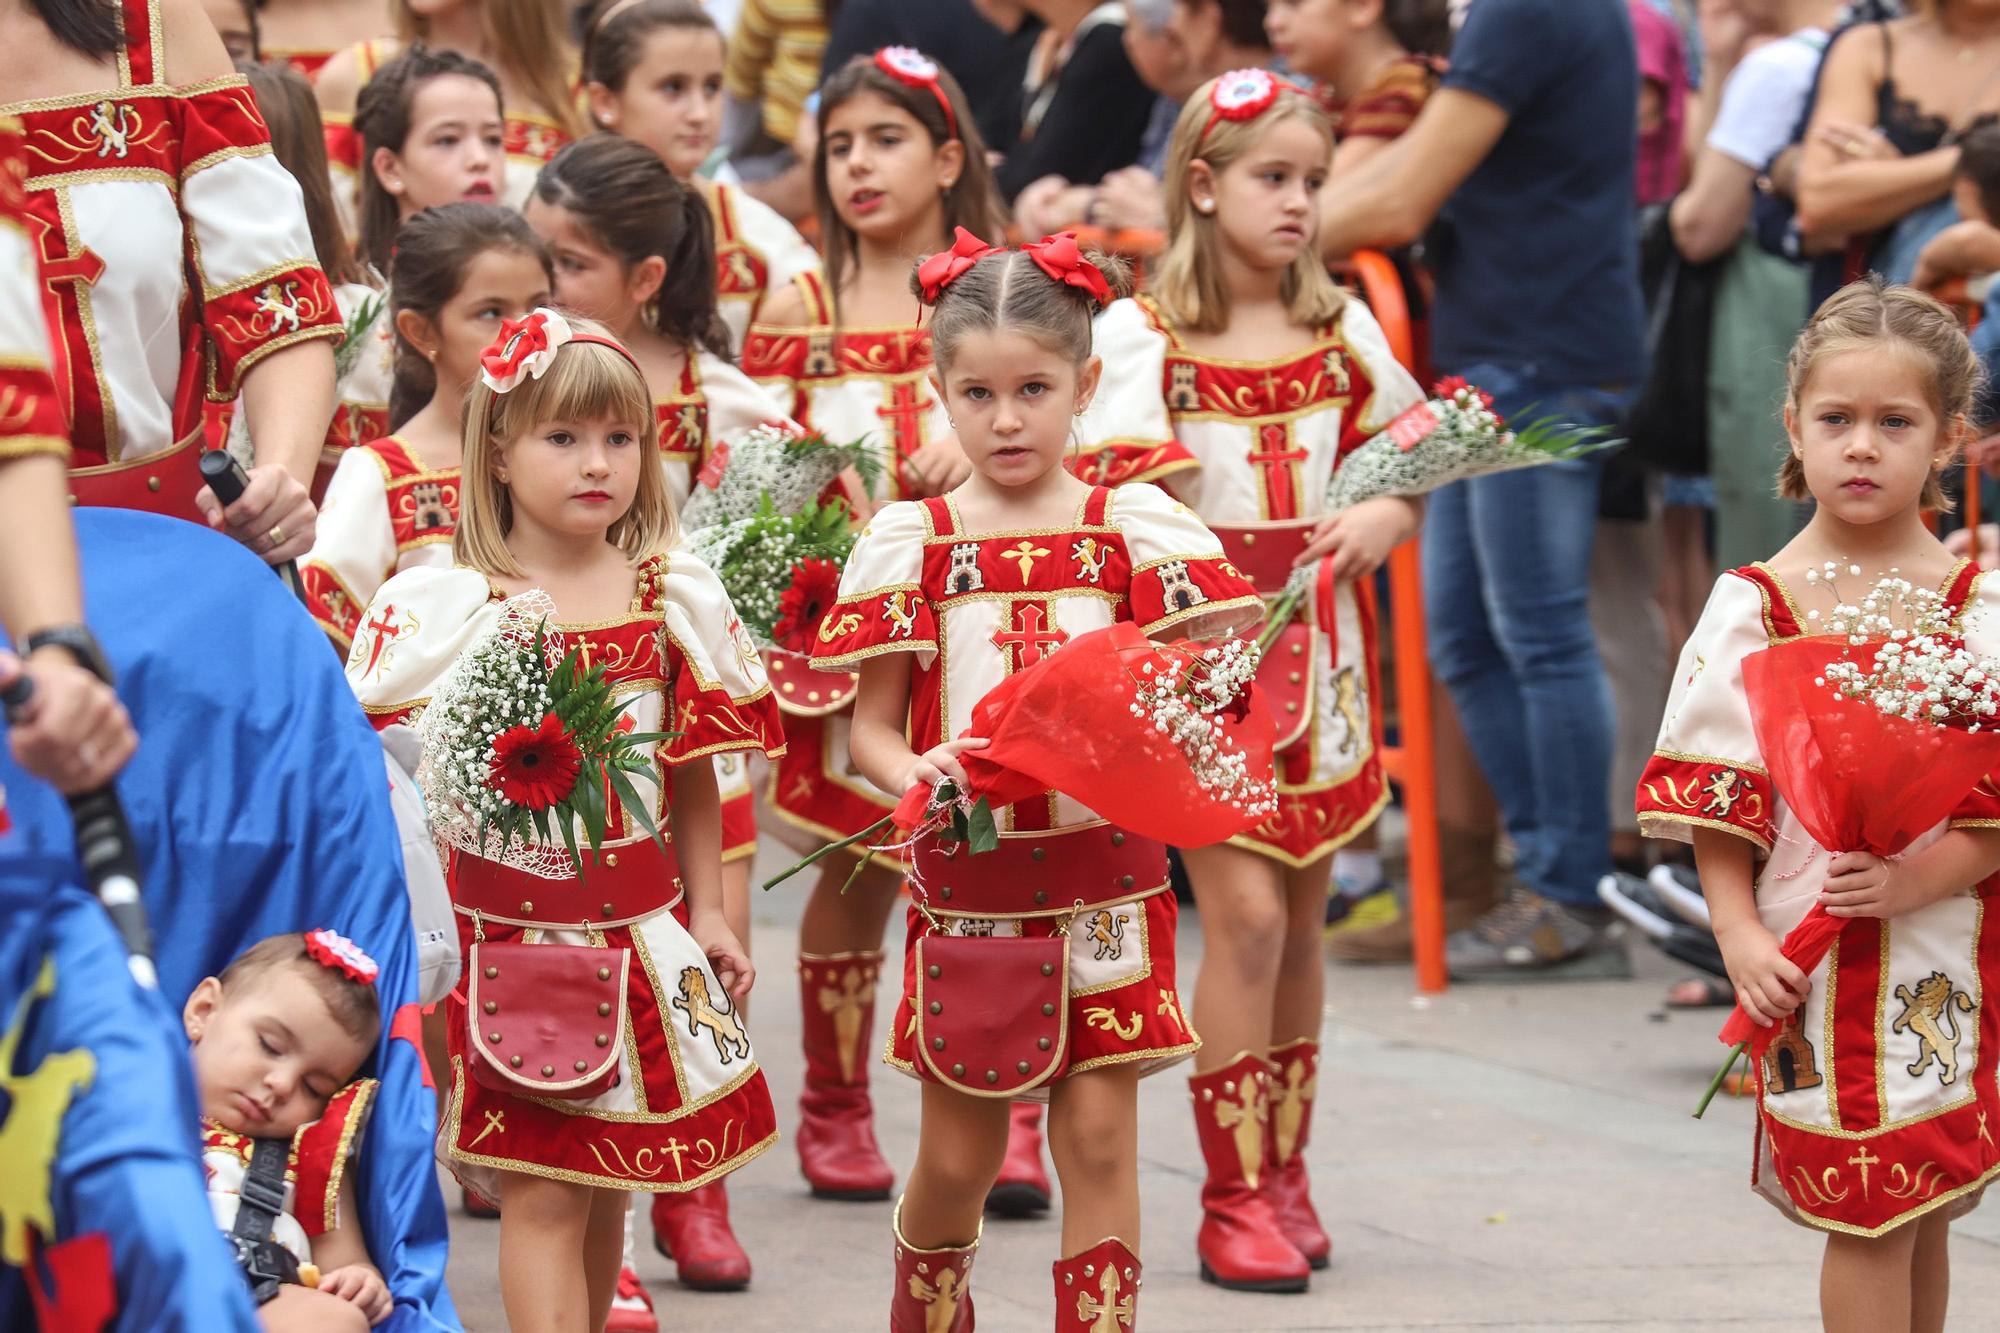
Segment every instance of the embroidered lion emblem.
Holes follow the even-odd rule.
[[[1941,1085],[1950,1086],[1958,1077],[1957,1048],[1963,1037],[1953,1010],[1969,1013],[1975,1008],[1970,996],[1956,988],[1946,974],[1935,971],[1912,991],[1908,986],[1898,985],[1894,995],[1905,1004],[1905,1011],[1894,1021],[1892,1032],[1901,1033],[1907,1030],[1916,1034],[1920,1043],[1920,1057],[1907,1068],[1910,1075],[1919,1077],[1934,1059],[1938,1065]]]
[[[750,1057],[750,1044],[732,1007],[719,1007],[709,994],[706,975],[699,967],[689,966],[681,970],[679,982],[680,998],[672,1001],[672,1006],[686,1013],[689,1037],[699,1038],[703,1028],[707,1028],[716,1048],[718,1059],[726,1066],[735,1056]]]
[[[882,609],[883,617],[890,622],[889,638],[913,638],[916,625],[916,610],[911,601],[911,595],[907,589],[898,589],[886,600]]]
[[[1116,961],[1122,956],[1122,946],[1125,924],[1124,916],[1101,908],[1088,919],[1086,927],[1087,938],[1096,944],[1094,958],[1099,961],[1107,960]]]
[[[1704,808],[1703,813],[1726,819],[1740,798],[1739,785],[1742,777],[1737,770],[1725,768],[1717,771],[1705,786],[1710,798]]]

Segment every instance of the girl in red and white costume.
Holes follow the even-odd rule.
[[[1000,235],[1002,211],[978,132],[956,83],[917,51],[893,48],[850,61],[821,88],[819,145],[813,170],[828,275],[807,274],[771,293],[744,343],[743,370],[779,391],[794,420],[836,441],[868,439],[880,450],[887,500],[939,494],[965,478],[967,464],[929,379],[931,348],[924,312],[910,301],[907,273],[919,254],[949,246],[953,227]],[[876,862],[843,894],[850,865],[828,861],[801,920],[800,965],[806,1067],[798,1145],[803,1171],[818,1196],[860,1199],[886,1198],[895,1178],[874,1140],[865,1053],[882,959],[881,940],[900,884],[894,863]],[[887,813],[895,800],[854,769],[847,752],[852,673],[815,673],[802,658],[774,653],[771,667],[787,717],[788,752],[768,791],[770,806],[783,819],[817,841],[852,835]],[[1022,1143],[1002,1181],[1019,1185],[1029,1209],[1047,1208],[1050,1188],[1040,1158],[1038,1109],[1024,1109]]]
[[[478,374],[481,356],[503,324],[549,302],[555,279],[548,253],[518,214],[496,205],[461,203],[425,210],[403,227],[392,269],[391,323],[397,344],[397,398],[402,418],[396,431],[347,451],[328,489],[317,541],[299,568],[309,610],[344,656],[348,652],[365,609],[385,582],[401,570],[421,566],[449,568],[459,509],[462,402]]]
[[[1424,398],[1364,305],[1334,288],[1314,248],[1317,192],[1327,172],[1333,133],[1314,100],[1258,69],[1213,79],[1186,102],[1169,148],[1166,199],[1172,245],[1152,277],[1151,295],[1116,304],[1099,320],[1099,350],[1110,369],[1082,429],[1081,475],[1105,480],[1158,477],[1218,531],[1233,563],[1271,597],[1301,568],[1313,578],[1307,609],[1268,653],[1259,679],[1280,708],[1276,815],[1229,843],[1182,853],[1208,933],[1193,1017],[1207,1040],[1190,1087],[1208,1171],[1199,1246],[1204,1277],[1239,1290],[1301,1290],[1331,1249],[1309,1199],[1303,1156],[1313,1109],[1323,997],[1322,931],[1333,851],[1370,826],[1388,798],[1376,711],[1376,619],[1367,581],[1394,546],[1415,531],[1422,509],[1403,499],[1376,499],[1331,515],[1324,498],[1343,456]],[[1231,1128],[1240,1113],[1270,1124],[1264,1143],[1253,1144]]]
[[[587,130],[575,97],[576,57],[562,20],[565,7],[545,0],[392,0],[396,37],[364,42],[335,54],[322,68],[315,83],[327,128],[328,154],[339,195],[353,201],[358,195],[363,158],[354,120],[359,95],[386,63],[419,42],[434,50],[451,51],[485,64],[499,77],[505,110],[503,150],[512,167],[502,201],[517,208],[524,202],[536,171],[563,146]]]
[[[1200,520],[1153,485],[1088,486],[1062,468],[1075,416],[1088,407],[1102,368],[1092,350],[1090,318],[1125,280],[1122,265],[1081,254],[1067,235],[1015,250],[992,251],[961,230],[953,248],[925,261],[917,277],[934,305],[935,386],[953,414],[972,473],[945,496],[893,503],[878,511],[854,548],[813,658],[816,669],[859,669],[852,748],[857,767],[890,792],[966,777],[957,757],[988,743],[967,728],[986,693],[1078,635],[1130,620],[1148,634],[1225,632],[1255,620],[1262,605]],[[1113,828],[1069,797],[1053,792],[999,810],[1000,848],[969,858],[928,838],[915,843],[903,987],[885,1059],[922,1081],[923,1105],[918,1157],[897,1210],[891,1328],[898,1333],[973,1327],[969,1283],[983,1200],[1001,1168],[1010,1134],[1009,1098],[1048,1103],[1051,1151],[1063,1184],[1062,1256],[1053,1268],[1057,1331],[1133,1326],[1140,1283],[1137,1078],[1189,1056],[1201,1043],[1180,1008],[1174,972],[1175,908],[1163,845]],[[1012,1034],[1017,1049],[994,1050],[993,1032]],[[1022,940],[1047,941],[1022,962]],[[1069,947],[1071,933],[1097,948]]]
[[[2000,914],[2000,803],[1990,774],[1951,815],[1891,860],[1819,846],[1772,782],[1744,685],[1744,660],[1768,646],[1817,632],[1836,606],[1892,574],[1940,593],[1975,657],[2000,652],[2000,589],[1969,560],[1954,560],[1925,526],[1925,513],[1950,505],[1940,479],[1962,443],[1981,368],[1951,311],[1910,288],[1858,282],[1831,296],[1805,328],[1790,356],[1784,419],[1791,443],[1778,478],[1783,496],[1816,504],[1805,530],[1769,560],[1723,574],[1683,650],[1656,750],[1638,786],[1637,812],[1646,835],[1692,842],[1718,943],[1743,1012],[1777,1036],[1754,1069],[1759,1108],[1752,1187],[1791,1220],[1827,1234],[1819,1294],[1827,1333],[1940,1332],[1946,1327],[1950,1223],[1975,1207],[2000,1170]],[[1820,904],[1842,927],[1833,947],[1808,976],[1782,953],[1781,940]],[[1836,589],[1815,575],[1831,562],[1854,573]]]
[[[45,295],[72,447],[72,490],[79,502],[142,508],[221,526],[269,562],[293,559],[311,546],[315,514],[307,490],[333,408],[332,341],[342,333],[331,290],[316,265],[298,186],[275,159],[251,97],[194,0],[98,0],[60,5],[37,2],[0,17],[0,86],[22,99],[0,109],[22,121],[28,207],[44,266]],[[224,516],[197,471],[204,401],[231,402],[241,388],[256,450],[249,489]]]
[[[388,9],[382,0],[259,0],[258,19],[261,53],[265,59],[284,61],[311,80],[336,53],[355,44],[388,35],[390,27]]]
[[[584,42],[585,96],[597,124],[649,147],[681,179],[701,191],[715,226],[718,301],[734,353],[740,353],[748,329],[771,292],[785,288],[799,275],[819,273],[819,257],[791,224],[771,208],[732,185],[697,174],[713,154],[721,138],[724,41],[713,17],[697,0],[605,0]]]
[[[732,365],[716,306],[715,273],[709,217],[698,196],[643,145],[614,135],[597,134],[564,148],[540,173],[525,216],[552,250],[558,303],[603,323],[632,351],[652,387],[659,426],[660,461],[675,509],[683,505],[704,468],[727,451],[730,437],[785,415],[771,395]],[[656,1197],[652,1214],[662,1246],[673,1253],[683,1281],[701,1288],[734,1289],[750,1280],[750,1263],[728,1226],[726,1194],[720,1183],[691,1195]],[[715,764],[723,805],[723,899],[726,916],[742,940],[750,940],[749,881],[757,827],[746,753],[717,754]]]
[[[720,803],[710,756],[739,748],[783,752],[777,714],[755,650],[714,573],[676,545],[677,525],[657,456],[651,396],[636,361],[597,327],[543,310],[505,326],[468,401],[457,568],[406,570],[384,585],[358,635],[347,673],[365,707],[383,724],[420,710],[458,655],[497,625],[506,600],[539,589],[555,602],[551,627],[607,668],[607,678],[637,731],[676,733],[655,748],[660,790],[640,789],[670,845],[624,835],[622,813],[586,880],[548,880],[462,850],[447,871],[468,952],[480,932],[487,942],[602,943],[631,949],[623,1075],[613,1088],[587,1101],[557,1102],[500,1092],[468,1076],[467,1003],[448,1001],[453,1085],[440,1143],[460,1180],[501,1205],[501,1290],[515,1330],[601,1328],[616,1290],[630,1191],[681,1192],[699,1189],[753,1158],[776,1139],[775,1115],[737,1011],[754,978],[746,950],[722,913]],[[582,1238],[582,1255],[551,1253]]]

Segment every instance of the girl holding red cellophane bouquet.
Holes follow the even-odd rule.
[[[759,660],[715,574],[677,544],[677,522],[659,459],[653,398],[636,360],[597,326],[541,308],[503,326],[467,399],[455,568],[410,568],[385,583],[360,623],[347,674],[377,725],[415,717],[425,754],[420,773],[435,834],[452,849],[446,869],[467,967],[447,1005],[451,1086],[439,1137],[440,1154],[463,1184],[502,1204],[499,1283],[510,1326],[521,1333],[603,1328],[618,1278],[629,1191],[694,1191],[749,1161],[776,1140],[775,1116],[739,1007],[755,976],[745,948],[722,913],[721,807],[711,755],[740,748],[783,753],[777,716]]]
[[[2000,1013],[1988,999],[2000,977],[2000,922],[1985,910],[2000,867],[2000,799],[1987,775],[2000,768],[1994,652],[2000,651],[1999,591],[1928,533],[1921,512],[1944,506],[1939,477],[1961,443],[1979,366],[1949,310],[1916,291],[1869,282],[1844,288],[1819,309],[1791,353],[1785,419],[1792,446],[1779,480],[1786,496],[1818,505],[1806,529],[1771,560],[1723,575],[1683,653],[1658,747],[1636,794],[1647,835],[1690,840],[1739,1007],[1723,1039],[1747,1037],[1760,1107],[1754,1186],[1793,1220],[1828,1233],[1821,1282],[1822,1319],[1832,1333],[1944,1329],[1950,1220],[1972,1208],[2000,1166],[1995,1050],[2000,1050]]]
[[[995,251],[961,230],[954,246],[920,265],[917,286],[933,309],[934,387],[954,418],[972,475],[945,495],[884,506],[855,544],[813,655],[815,668],[860,670],[851,748],[856,766],[884,791],[921,793],[946,779],[976,792],[980,756],[1022,739],[1014,727],[967,735],[985,701],[1069,660],[1095,632],[1126,632],[1145,653],[1145,637],[1234,629],[1257,617],[1260,603],[1198,518],[1151,485],[1090,486],[1063,469],[1074,417],[1088,405],[1101,371],[1091,352],[1091,318],[1125,280],[1116,263],[1080,253],[1071,237]],[[904,986],[885,1059],[922,1082],[918,1155],[896,1214],[892,1331],[972,1328],[969,1285],[983,1202],[1007,1152],[1010,1099],[1048,1102],[1050,1151],[1063,1186],[1062,1257],[1053,1267],[1058,1329],[1091,1329],[1105,1312],[1132,1328],[1138,1291],[1137,1078],[1188,1056],[1200,1043],[1179,1005],[1172,958],[1176,915],[1163,846],[1044,786],[1000,806],[991,850],[921,835],[914,838]],[[1147,785],[1155,762],[1126,746],[1124,787]],[[1062,746],[1088,749],[1095,737],[1077,733]],[[1138,701],[1110,699],[1120,718]]]

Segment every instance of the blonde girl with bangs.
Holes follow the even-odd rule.
[[[485,65],[499,77],[503,113],[504,149],[510,168],[501,202],[518,209],[525,202],[538,170],[564,146],[589,130],[574,90],[580,63],[568,33],[560,0],[393,0],[396,37],[362,42],[334,55],[321,69],[314,86],[326,125],[328,157],[338,185],[346,183],[347,204],[354,205],[362,166],[361,141],[352,124],[359,95],[383,65],[419,42],[436,51],[449,51]],[[477,133],[478,126],[465,126],[461,133]]]
[[[1325,114],[1308,96],[1261,70],[1239,70],[1207,83],[1184,105],[1170,145],[1165,188],[1171,242],[1148,295],[1113,303],[1097,321],[1105,383],[1081,422],[1077,472],[1104,485],[1159,480],[1218,534],[1231,560],[1269,599],[1301,569],[1312,582],[1305,609],[1268,656],[1260,679],[1279,707],[1278,810],[1264,825],[1225,844],[1182,852],[1207,935],[1192,1017],[1204,1040],[1190,1088],[1207,1172],[1198,1245],[1202,1277],[1234,1290],[1298,1291],[1328,1259],[1330,1243],[1310,1200],[1303,1153],[1311,1127],[1323,993],[1320,945],[1337,850],[1366,835],[1388,798],[1376,711],[1376,618],[1368,580],[1392,549],[1416,531],[1422,512],[1417,502],[1380,498],[1331,514],[1324,501],[1342,457],[1423,398],[1365,306],[1336,288],[1317,255],[1317,206],[1335,141]],[[1232,1127],[1251,1114],[1272,1127],[1259,1151],[1244,1151]]]
[[[660,784],[638,788],[667,845],[663,848],[614,800],[602,849],[581,879],[545,879],[513,858],[454,852],[446,869],[468,958],[474,943],[596,945],[631,951],[624,984],[625,1030],[615,1084],[592,1098],[566,1101],[474,1050],[496,1010],[530,1023],[593,1023],[592,1009],[537,1011],[548,993],[514,991],[491,969],[467,980],[504,996],[470,1013],[463,990],[445,1003],[450,1082],[440,1134],[441,1154],[465,1187],[502,1205],[499,1287],[510,1327],[523,1333],[579,1333],[602,1328],[617,1289],[631,1189],[684,1194],[723,1177],[776,1141],[775,1111],[741,1023],[740,1006],[755,977],[747,952],[722,912],[721,812],[712,756],[736,749],[784,750],[777,713],[759,660],[716,574],[676,545],[677,517],[659,460],[651,392],[632,356],[597,325],[542,309],[503,326],[467,399],[454,569],[410,568],[386,582],[368,609],[349,658],[349,681],[377,726],[416,719],[456,660],[495,631],[508,604],[524,598],[585,664],[599,667],[633,730],[669,735],[651,746]],[[640,1180],[606,1164],[658,1162],[660,1173]],[[713,1150],[700,1160],[686,1148],[699,1142]],[[691,1035],[680,1014],[703,1016]]]

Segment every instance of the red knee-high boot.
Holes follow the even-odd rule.
[[[883,955],[878,950],[820,956],[801,952],[799,959],[805,1080],[801,1094],[797,1145],[802,1170],[815,1196],[852,1200],[886,1200],[894,1183],[894,1172],[880,1151],[874,1134],[868,1082],[868,1046]]]
[[[1099,1241],[1076,1256],[1058,1261],[1053,1265],[1056,1305],[1054,1333],[1095,1333],[1106,1329],[1129,1333],[1136,1329],[1136,1307],[1143,1269],[1137,1257],[1119,1238],[1111,1237]]]
[[[1229,1289],[1268,1292],[1305,1291],[1311,1273],[1306,1259],[1284,1234],[1269,1203],[1259,1191],[1264,1161],[1270,1075],[1262,1056],[1244,1052],[1229,1066],[1189,1079],[1197,1130],[1207,1172],[1201,1196],[1204,1213],[1197,1240],[1201,1278]]]
[[[744,1289],[751,1280],[751,1261],[731,1229],[725,1186],[720,1179],[685,1193],[660,1193],[653,1196],[651,1215],[658,1252],[674,1260],[680,1282],[694,1290],[727,1291]]]
[[[1303,1038],[1271,1050],[1269,1058],[1276,1071],[1270,1099],[1263,1191],[1285,1235],[1316,1270],[1324,1268],[1330,1263],[1331,1243],[1312,1204],[1304,1152],[1310,1137],[1319,1059],[1319,1044],[1311,1039]]]
[[[1043,1162],[1042,1106],[1036,1103],[1014,1102],[1011,1107],[1008,1145],[1002,1166],[985,1204],[987,1211],[1001,1216],[1018,1217],[1046,1211],[1051,1204],[1051,1184]]]
[[[899,1200],[893,1220],[895,1267],[895,1283],[890,1310],[889,1333],[974,1333],[974,1316],[970,1288],[970,1273],[979,1243],[978,1235],[967,1246],[924,1249],[911,1245],[901,1232]]]

